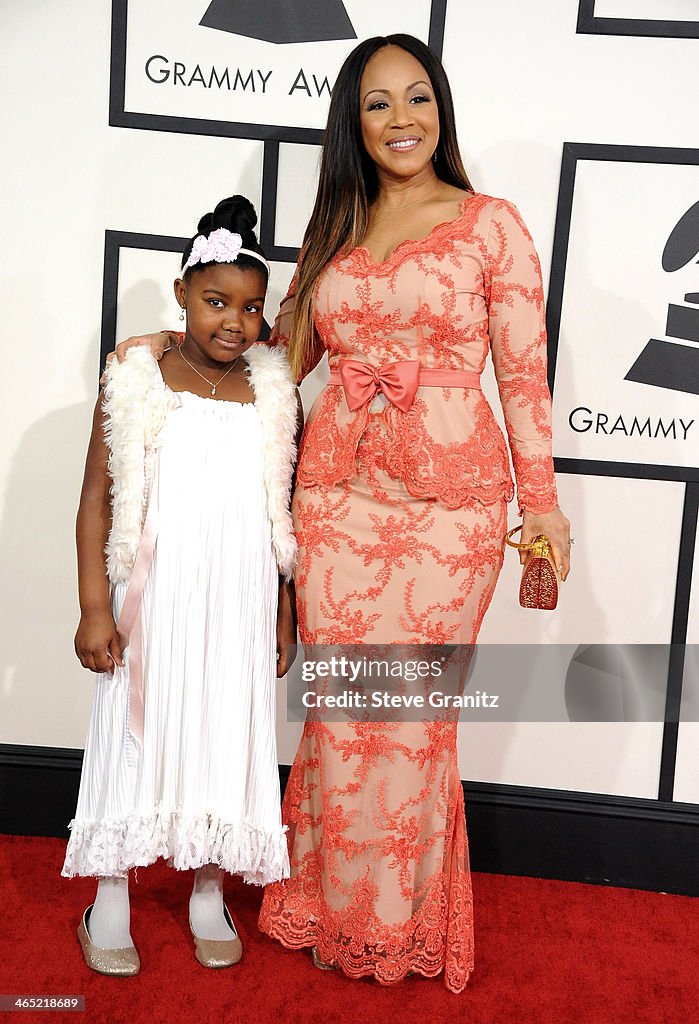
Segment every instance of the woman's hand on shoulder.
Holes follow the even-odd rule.
[[[166,350],[172,346],[179,344],[180,338],[177,332],[169,331],[163,331],[139,336],[134,336],[117,344],[116,349],[116,355],[119,362],[123,361],[129,348],[140,345],[149,345],[153,354],[156,359],[160,360]]]
[[[124,667],[122,646],[110,609],[86,613],[82,614],[74,642],[75,650],[79,660],[84,667],[94,672],[113,672],[115,666]]]
[[[117,344],[115,352],[108,353],[106,358],[105,371],[116,355],[118,362],[123,362],[127,352],[131,347],[141,345],[149,345],[156,360],[160,360],[165,352],[171,347],[179,344],[181,340],[180,334],[169,330],[140,336],[133,336]],[[106,382],[104,372],[99,383],[103,386]]]
[[[521,543],[527,543],[540,534],[545,534],[548,538],[552,548],[553,558],[559,573],[561,581],[565,581],[570,571],[570,523],[558,506],[551,511],[544,513],[535,513],[524,509],[521,539]],[[528,556],[528,552],[520,551],[520,560],[523,564]]]

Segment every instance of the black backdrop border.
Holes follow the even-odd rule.
[[[627,36],[671,38],[699,38],[699,21],[648,19],[639,19],[600,17],[595,15],[595,0],[580,0],[576,32],[580,34],[597,34]]]
[[[575,881],[688,895],[699,895],[696,867],[699,840],[696,825],[699,806],[612,795],[463,781],[472,867],[474,871]],[[0,832],[11,835],[67,837],[67,822],[74,816],[82,759],[81,749],[0,745]],[[278,766],[283,789],[288,779],[289,766]]]

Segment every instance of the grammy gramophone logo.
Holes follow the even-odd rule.
[[[353,39],[357,37],[342,0],[264,0],[212,0],[200,22],[202,26],[274,43],[293,43]]]
[[[699,394],[699,291],[685,294],[683,304],[669,303],[666,326],[666,336],[677,341],[651,338],[624,379],[686,393]],[[662,256],[662,267],[667,272],[673,272],[684,267],[699,254],[699,201],[684,213],[668,237]]]

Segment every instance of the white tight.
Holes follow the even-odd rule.
[[[110,949],[130,947],[134,944],[130,932],[130,910],[128,877],[106,877],[99,880],[95,901],[88,923],[88,929],[91,940],[98,948]],[[199,938],[214,940],[230,940],[233,936],[223,914],[223,870],[216,865],[208,864],[196,870],[189,906],[189,916],[192,929]]]
[[[88,924],[89,936],[94,945],[104,949],[125,948],[133,945],[130,930],[130,909],[127,877],[106,877],[99,880],[96,897]]]

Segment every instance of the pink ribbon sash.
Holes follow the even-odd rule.
[[[349,410],[354,411],[371,402],[379,390],[385,395],[386,399],[403,412],[407,412],[413,403],[418,387],[425,386],[481,389],[479,373],[455,369],[434,369],[421,366],[420,360],[403,360],[386,363],[379,367],[355,359],[342,359],[330,374],[329,385],[343,385]]]
[[[157,468],[153,477],[149,502],[142,534],[116,628],[125,646],[128,646],[129,692],[128,728],[134,740],[143,746],[144,732],[143,638],[142,627],[142,599],[146,581],[153,561],[158,525]]]

